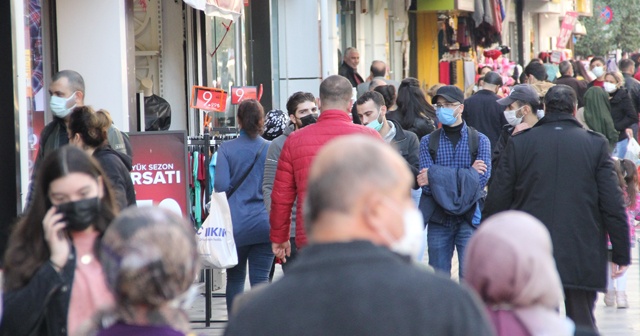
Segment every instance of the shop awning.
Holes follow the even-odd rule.
[[[244,0],[184,0],[185,3],[196,9],[204,11],[207,16],[214,16],[236,21],[242,14],[244,4]]]

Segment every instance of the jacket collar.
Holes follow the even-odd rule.
[[[318,123],[331,120],[336,120],[341,121],[352,122],[352,121],[349,115],[346,111],[338,110],[324,110],[326,111],[322,111],[318,119]]]
[[[288,136],[295,131],[295,127],[293,123],[291,122],[289,122],[289,123],[285,128],[283,132],[283,135]]]
[[[624,86],[620,88],[611,96],[610,103],[618,103],[623,99],[624,95],[621,91],[624,90]]]
[[[533,128],[548,124],[560,122],[567,122],[575,124],[575,126],[582,128],[582,124],[572,115],[564,113],[551,113],[547,114],[534,125]]]
[[[402,141],[406,139],[406,135],[404,131],[398,122],[392,119],[387,119],[387,121],[392,123],[394,126],[396,130],[396,133],[393,139],[394,142],[398,142]]]

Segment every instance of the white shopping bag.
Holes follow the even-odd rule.
[[[627,147],[627,150],[624,158],[630,160],[636,164],[638,164],[638,162],[640,158],[640,146],[636,140],[632,137],[629,140]]]
[[[224,191],[219,193],[213,193],[211,199],[209,214],[197,233],[198,252],[204,266],[208,267],[221,269],[230,268],[236,266],[238,262],[236,247],[233,235],[233,229],[229,205]]]

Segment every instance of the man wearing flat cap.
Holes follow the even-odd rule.
[[[491,71],[486,73],[483,79],[483,84],[480,90],[475,94],[464,101],[464,110],[462,116],[467,125],[475,128],[489,138],[491,145],[492,149],[498,141],[502,127],[507,124],[504,114],[505,107],[496,102],[500,97],[496,94],[503,84],[502,78],[497,72]]]

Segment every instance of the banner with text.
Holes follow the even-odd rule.
[[[129,137],[133,150],[133,167],[131,175],[136,194],[137,206],[155,205],[162,207],[188,218],[188,175],[186,131],[163,131],[159,132],[129,133]]]
[[[561,31],[557,41],[556,47],[559,49],[565,49],[570,39],[575,25],[578,17],[578,13],[569,11],[565,15],[561,25]]]

